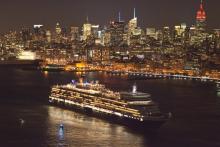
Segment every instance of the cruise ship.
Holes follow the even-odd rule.
[[[138,92],[135,84],[131,92],[115,92],[111,90],[106,88],[105,85],[100,84],[97,82],[83,83],[85,82],[75,82],[74,79],[71,83],[64,85],[56,85],[52,86],[51,93],[49,97],[49,103],[66,108],[70,108],[74,110],[79,110],[84,113],[94,115],[101,118],[106,118],[111,121],[113,120],[124,124],[131,125],[135,127],[139,127],[140,126],[149,129],[154,129],[158,128],[171,117],[170,114],[165,114],[161,113],[159,109],[157,104],[150,99],[150,94],[146,93]]]

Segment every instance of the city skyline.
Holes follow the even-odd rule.
[[[91,23],[95,24],[106,25],[112,20],[117,19],[119,11],[121,14],[121,19],[127,21],[133,17],[133,8],[136,8],[136,15],[139,19],[138,20],[138,25],[142,27],[151,27],[172,26],[184,22],[188,25],[195,24],[196,12],[198,11],[199,7],[200,0],[192,1],[189,0],[177,2],[173,0],[170,0],[165,2],[157,0],[155,1],[150,0],[146,1],[142,0],[138,2],[134,2],[130,0],[126,2],[126,6],[123,1],[123,0],[107,2],[104,3],[99,0],[95,0],[91,2],[86,0],[81,1],[81,2],[77,0],[73,1],[66,0],[61,2],[48,0],[49,1],[43,2],[39,1],[30,3],[26,0],[22,0],[18,2],[14,2],[13,6],[11,0],[7,1],[4,1],[0,7],[0,18],[2,18],[0,32],[6,32],[9,30],[16,30],[22,27],[29,27],[35,24],[42,24],[49,28],[53,28],[56,22],[60,22],[62,26],[81,26],[86,20],[86,16],[89,16]],[[219,22],[217,17],[215,14],[219,11],[217,7],[219,2],[217,0],[213,0],[208,2],[204,0],[204,8],[207,13],[207,26],[210,28],[218,28]],[[25,15],[27,17],[22,17]]]
[[[220,25],[219,10],[220,0],[73,0],[1,0],[0,11],[0,71],[1,91],[0,95],[1,129],[0,139],[2,139],[0,147],[69,147],[82,146],[91,147],[95,146],[138,147],[182,147],[191,146],[208,147],[220,145],[220,117]]]

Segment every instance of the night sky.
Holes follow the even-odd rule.
[[[35,24],[44,24],[48,28],[54,28],[56,22],[60,22],[62,26],[81,26],[84,21],[85,21],[87,14],[91,23],[104,25],[115,18],[117,18],[118,12],[120,11],[123,19],[127,21],[129,18],[133,17],[133,8],[135,7],[137,11],[138,22],[140,27],[149,27],[172,26],[179,23],[184,22],[190,25],[194,23],[195,19],[196,13],[199,7],[200,0],[1,0],[0,7],[0,31],[5,32],[11,29],[18,29],[23,26],[29,27]],[[207,13],[208,19],[208,26],[211,28],[220,28],[220,0],[205,0],[205,9]]]

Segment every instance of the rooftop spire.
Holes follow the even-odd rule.
[[[121,14],[119,10],[119,12],[118,21],[121,22]]]
[[[200,5],[200,9],[203,9],[203,0],[201,0]]]
[[[136,9],[134,7],[134,18],[136,18]]]
[[[89,23],[89,18],[87,14],[86,19],[86,23]]]
[[[203,0],[200,0],[200,8],[197,12],[197,20],[205,20],[206,18],[206,13],[204,9],[203,2]]]

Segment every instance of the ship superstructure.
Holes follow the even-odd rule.
[[[49,97],[49,102],[55,104],[64,106],[73,107],[79,109],[85,110],[86,112],[107,115],[105,116],[117,117],[118,119],[122,119],[131,120],[135,122],[148,123],[156,123],[161,124],[167,119],[167,115],[162,114],[159,109],[157,104],[152,101],[148,93],[137,92],[137,88],[134,84],[132,92],[115,92],[104,87],[105,86],[96,82],[85,83],[81,82],[78,83],[74,81],[72,83],[65,85],[56,85],[52,87],[51,94]]]

